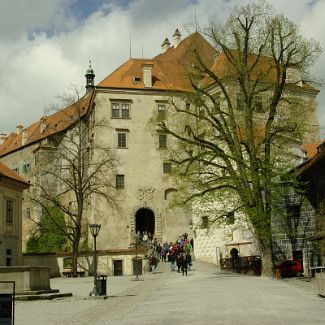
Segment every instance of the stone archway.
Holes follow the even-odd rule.
[[[151,209],[147,208],[141,208],[136,212],[135,217],[135,228],[136,234],[139,230],[142,233],[146,231],[148,233],[154,234],[155,232],[155,215],[153,211]]]
[[[147,202],[141,202],[133,208],[129,218],[130,239],[131,244],[132,243],[134,236],[136,232],[136,215],[138,211],[142,209],[146,209],[151,210],[154,215],[154,234],[156,235],[158,242],[161,242],[162,238],[162,219],[161,214],[158,209],[157,209],[151,204]]]

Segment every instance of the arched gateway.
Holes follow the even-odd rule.
[[[135,228],[136,232],[140,231],[142,233],[145,231],[149,232],[154,235],[155,231],[155,216],[154,212],[150,209],[146,208],[141,208],[136,212],[135,217]]]

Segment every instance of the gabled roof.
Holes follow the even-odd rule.
[[[26,143],[22,145],[23,130],[18,133],[11,133],[0,147],[0,157],[28,145],[35,143],[49,136],[60,132],[66,129],[70,126],[79,118],[78,114],[78,109],[82,110],[80,113],[81,117],[86,115],[89,110],[91,101],[93,97],[93,89],[75,103],[65,108],[58,111],[50,116],[44,117],[40,120],[25,128],[27,135]],[[44,122],[45,128],[41,127]]]
[[[135,59],[131,58],[114,71],[97,85],[98,87],[126,89],[149,89],[144,87],[143,78],[142,65],[152,64],[152,90],[175,91],[183,91],[187,92],[192,90],[189,76],[196,62],[194,52],[195,48],[199,53],[205,63],[210,67],[217,52],[206,39],[196,32],[181,41],[177,47],[171,47],[164,53],[158,55],[151,59]]]
[[[0,162],[0,176],[3,176],[9,179],[13,180],[22,184],[27,188],[30,184],[21,177],[15,173],[15,172],[10,169],[4,164]]]

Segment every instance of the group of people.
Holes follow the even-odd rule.
[[[148,243],[152,243],[154,238],[153,234],[152,234],[148,231],[143,231],[142,233],[139,229],[137,232],[137,235],[138,239]]]
[[[192,265],[192,259],[191,254],[192,246],[190,241],[187,237],[187,234],[183,234],[175,243],[169,242],[169,245],[166,241],[162,247],[160,244],[155,247],[156,257],[154,253],[149,259],[149,264],[153,273],[155,273],[157,265],[159,261],[158,256],[160,257],[162,261],[170,263],[170,267],[171,271],[175,271],[177,266],[177,272],[187,276],[187,273],[190,269]]]

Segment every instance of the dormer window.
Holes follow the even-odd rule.
[[[135,84],[139,84],[141,82],[141,78],[139,77],[134,77],[132,78],[133,80],[134,85]]]

